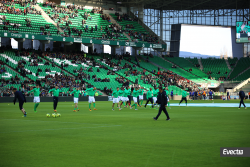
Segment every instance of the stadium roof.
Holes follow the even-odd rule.
[[[147,9],[153,9],[172,10],[192,10],[211,9],[246,9],[250,8],[250,1],[246,0],[110,0],[115,3],[127,6],[127,5],[135,7],[144,4],[144,8]]]

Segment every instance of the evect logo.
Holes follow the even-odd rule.
[[[240,149],[233,150],[223,149],[223,155],[243,155],[243,150],[238,150]]]
[[[220,156],[223,157],[250,157],[250,147],[221,147],[220,150]]]

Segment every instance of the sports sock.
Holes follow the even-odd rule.
[[[131,107],[135,106],[135,103],[131,106]]]
[[[93,103],[94,109],[95,107],[95,103]]]
[[[75,111],[75,108],[74,109]]]
[[[91,109],[91,103],[89,103],[89,109]]]
[[[143,100],[141,100],[141,106],[143,104]]]
[[[123,103],[123,100],[120,104],[120,107]]]
[[[170,107],[170,103],[168,101],[168,107]]]
[[[36,111],[37,107],[38,107],[39,103],[35,103],[34,107],[34,111]]]
[[[135,109],[137,109],[137,105],[135,105]]]
[[[78,107],[77,108],[78,110]]]
[[[130,106],[130,103],[127,104]]]

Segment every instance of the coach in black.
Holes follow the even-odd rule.
[[[157,98],[157,103],[160,105],[158,115],[152,119],[157,120],[159,116],[160,116],[162,111],[164,112],[167,117],[166,121],[167,120],[171,120],[170,119],[169,115],[166,109],[166,107],[168,100],[167,96],[165,91],[163,91],[162,87],[159,87],[159,92]]]
[[[22,112],[24,115],[23,117],[26,117],[26,112],[24,108],[23,107],[23,103],[25,102],[26,104],[26,99],[24,94],[21,92],[16,90],[18,89],[14,88],[13,89],[14,94],[15,96],[13,101],[15,106],[16,100],[17,98],[19,102],[19,108]]]
[[[246,109],[247,109],[245,105],[243,100],[245,99],[245,95],[244,90],[243,92],[241,87],[239,94],[239,96],[241,100],[239,106],[239,110],[241,106],[242,103],[245,108]]]

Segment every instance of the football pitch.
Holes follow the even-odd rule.
[[[73,112],[74,106],[73,102],[59,102],[57,110],[61,117],[53,118],[54,117],[47,118],[46,113],[53,113],[53,102],[41,102],[35,114],[33,110],[34,103],[25,103],[24,106],[27,112],[27,117],[23,118],[17,104],[9,103],[0,103],[0,167],[78,167],[170,167],[180,167],[184,166],[191,167],[209,167],[213,166],[224,167],[231,167],[235,166],[242,167],[249,166],[250,161],[250,157],[220,157],[220,147],[250,147],[250,108],[247,109],[235,107],[195,107],[191,106],[185,107],[183,102],[182,106],[173,106],[168,110],[171,120],[166,122],[166,117],[163,112],[157,121],[151,119],[157,115],[158,111],[154,109],[139,107],[137,111],[128,108],[124,108],[120,111],[115,107],[115,111],[111,110],[112,102],[102,101],[97,101],[96,106],[97,110],[88,111],[88,102],[79,102],[79,112]],[[215,103],[239,103],[239,100],[226,101],[218,100],[212,101],[188,101],[188,103],[208,103],[208,105]],[[249,105],[250,99],[244,102]],[[171,103],[177,103],[180,101],[171,101]]]

